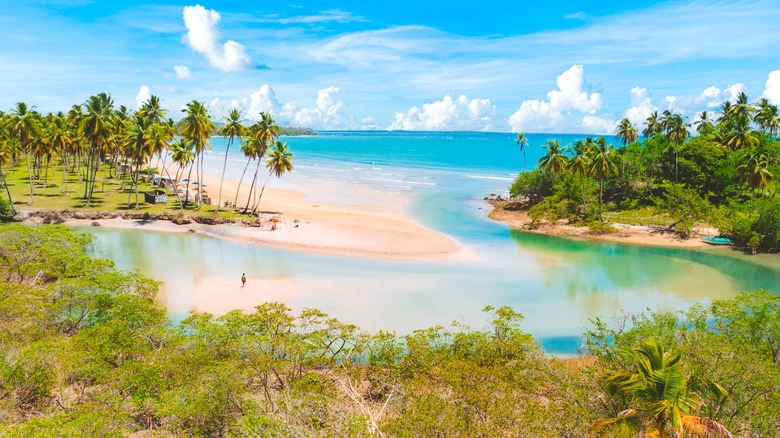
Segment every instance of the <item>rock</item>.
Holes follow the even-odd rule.
[[[187,233],[194,233],[192,234],[196,233],[196,230],[195,230],[191,228],[187,230]]]
[[[192,222],[189,217],[185,216],[175,216],[171,221],[175,224],[179,225],[188,224]]]
[[[91,226],[95,227],[99,227],[102,225],[97,221],[93,221],[91,224]]]

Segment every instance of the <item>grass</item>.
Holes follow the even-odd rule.
[[[139,198],[137,210],[135,204],[135,186],[131,187],[129,179],[123,179],[111,178],[106,164],[98,171],[90,208],[86,207],[85,182],[79,180],[79,176],[71,172],[67,172],[66,185],[62,184],[62,166],[49,165],[48,185],[44,186],[43,174],[39,180],[34,180],[32,204],[30,204],[30,189],[27,169],[24,164],[19,164],[15,168],[6,170],[6,178],[15,209],[28,208],[43,210],[63,210],[93,212],[125,212],[178,215],[181,211],[177,197],[168,190],[168,201],[164,204],[145,204],[143,192],[158,189],[145,182],[142,177],[138,188]],[[239,218],[247,216],[231,209],[221,209],[219,213],[215,213],[216,206],[203,204],[198,212],[196,202],[190,202],[184,209],[184,215],[230,218]],[[0,196],[7,198],[4,188],[0,188]],[[63,193],[66,187],[68,193]]]

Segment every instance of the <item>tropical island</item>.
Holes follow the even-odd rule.
[[[777,252],[780,248],[780,198],[776,197],[778,184],[774,177],[780,170],[780,115],[777,107],[764,99],[752,104],[745,93],[739,93],[735,104],[728,100],[721,105],[719,116],[705,110],[698,114],[693,126],[697,135],[691,137],[691,126],[683,116],[667,110],[660,114],[656,111],[646,119],[641,139],[638,129],[625,117],[616,127],[616,136],[622,145],[616,148],[605,139],[588,137],[565,146],[553,139],[545,144],[546,153],[532,170],[528,170],[527,164],[508,190],[514,200],[492,200],[496,208],[490,216],[532,231],[543,227],[541,232],[587,237],[623,234],[630,236],[626,231],[676,235],[682,242],[693,236],[700,227],[729,238],[735,245],[749,252]],[[516,141],[525,155],[528,139],[520,132]],[[671,242],[656,239],[655,243],[667,244]],[[641,243],[654,243],[652,239]]]

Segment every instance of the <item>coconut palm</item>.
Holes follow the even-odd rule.
[[[87,175],[85,189],[86,206],[90,208],[101,153],[107,149],[112,136],[115,122],[113,107],[113,100],[107,93],[101,93],[90,97],[84,104],[87,113],[81,118],[79,127],[82,135],[86,138],[89,143],[89,153],[87,159]]]
[[[67,121],[66,117],[62,112],[58,112],[54,117],[50,124],[47,134],[47,139],[59,153],[61,159],[62,169],[62,180],[61,189],[62,193],[67,195],[67,174],[66,174],[68,155],[71,150],[73,145],[76,141],[76,137],[71,125]]]
[[[588,144],[580,140],[577,140],[570,149],[573,154],[569,160],[567,166],[568,172],[579,176],[581,188],[583,205],[583,212],[587,212],[587,207],[585,194],[584,179],[588,174],[590,164],[588,160],[587,153]]]
[[[688,125],[680,114],[670,114],[667,118],[665,123],[668,137],[674,143],[675,165],[675,182],[678,182],[678,159],[679,149],[682,144],[687,138],[689,136]]]
[[[40,118],[37,112],[28,109],[27,105],[23,102],[18,102],[7,118],[6,126],[11,136],[19,141],[20,146],[24,152],[27,164],[30,193],[29,204],[33,203],[34,188],[33,185],[33,173],[29,156],[31,152],[31,140],[40,130]]]
[[[150,126],[150,119],[138,115],[130,121],[126,131],[125,154],[135,166],[134,176],[135,182],[135,209],[139,209],[140,166],[148,161],[154,155],[153,146],[148,137],[148,130]]]
[[[630,143],[635,142],[638,138],[638,134],[636,129],[633,125],[627,118],[623,118],[617,126],[616,129],[616,137],[622,142],[624,146]]]
[[[204,103],[195,100],[187,104],[185,109],[181,111],[186,113],[181,124],[181,135],[186,138],[192,143],[196,156],[199,162],[198,173],[198,178],[201,183],[197,186],[199,192],[197,209],[201,209],[202,199],[203,154],[206,148],[209,148],[210,139],[216,130],[216,126],[210,118],[209,110]]]
[[[152,94],[145,102],[143,102],[140,108],[137,112],[137,115],[147,118],[152,122],[158,122],[164,119],[167,113],[166,109],[161,108],[161,101],[159,97]]]
[[[694,123],[696,129],[699,134],[702,134],[710,131],[714,126],[713,122],[710,117],[711,115],[708,111],[704,110],[698,114],[698,119]]]
[[[758,125],[760,129],[768,133],[775,137],[780,129],[780,114],[778,114],[778,108],[776,105],[772,105],[767,99],[763,98],[758,103],[758,110],[753,119]]]
[[[599,182],[599,219],[603,221],[602,211],[603,201],[603,182],[611,177],[619,174],[619,169],[616,162],[619,158],[613,146],[611,145],[607,146],[604,138],[600,138],[594,143],[592,143],[588,154],[590,164],[588,174]]]
[[[654,111],[646,120],[646,127],[642,134],[646,138],[652,137],[661,131],[661,127],[660,122],[658,111]]]
[[[644,436],[652,436],[660,438],[691,435],[695,436],[728,437],[732,436],[725,427],[712,419],[691,415],[701,404],[699,393],[689,387],[689,381],[682,367],[680,352],[664,348],[657,340],[649,340],[634,348],[620,347],[617,352],[629,364],[630,368],[611,372],[604,378],[605,390],[611,397],[620,394],[628,397],[636,405],[619,413],[617,417],[599,420],[594,425],[594,429],[598,430],[618,422],[629,420],[639,420]],[[727,392],[717,384],[712,384],[711,388],[726,398]]]
[[[249,132],[249,136],[241,141],[241,151],[247,159],[246,164],[239,181],[233,205],[237,207],[237,203],[240,192],[241,185],[249,165],[253,159],[257,158],[259,151],[257,139],[252,133],[250,128]],[[263,155],[265,152],[263,149]]]
[[[759,151],[747,157],[746,161],[736,168],[740,175],[740,182],[746,182],[751,189],[754,197],[756,190],[760,188],[762,195],[767,184],[773,179],[773,175],[769,170],[769,160],[763,152]]]
[[[759,139],[752,127],[750,125],[750,119],[743,116],[733,118],[727,123],[722,123],[716,135],[716,140],[723,145],[734,150],[753,147],[759,145]]]
[[[568,162],[568,156],[565,155],[562,147],[558,140],[549,140],[544,146],[547,152],[545,155],[538,160],[538,165],[541,169],[554,175],[562,173],[566,170],[566,166]]]
[[[241,116],[240,111],[236,108],[232,108],[226,117],[223,117],[224,125],[216,131],[223,136],[228,138],[227,147],[225,152],[225,156],[223,164],[223,169],[220,181],[218,200],[216,207],[216,211],[218,212],[221,205],[221,196],[229,150],[232,143],[236,137],[241,138],[244,134],[244,127],[241,123]]]
[[[254,214],[261,199],[265,188],[271,176],[274,175],[279,178],[285,173],[293,170],[293,153],[289,151],[288,144],[289,143],[277,141],[270,150],[266,162],[266,166],[269,170],[269,174],[261,190],[251,214]]]
[[[5,175],[5,169],[13,162],[18,149],[17,147],[18,143],[17,139],[2,135],[0,138],[0,177],[7,193],[9,204],[14,215],[16,212],[10,190]]]
[[[527,165],[525,149],[529,142],[524,133],[518,133],[517,135],[516,142],[520,148],[521,152],[523,153],[524,163],[526,171],[528,170]]]
[[[265,154],[269,146],[274,143],[275,139],[279,136],[281,128],[276,123],[270,113],[260,112],[260,118],[250,129],[254,137],[253,141],[252,150],[255,157],[260,160]],[[252,198],[252,194],[258,177],[259,165],[259,161],[256,168],[252,183],[250,187],[250,192],[244,212],[248,209]]]
[[[721,115],[718,119],[718,123],[725,124],[729,123],[733,119],[734,113],[734,107],[731,102],[727,100],[722,103],[720,107],[720,111]]]

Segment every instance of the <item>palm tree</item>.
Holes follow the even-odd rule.
[[[568,160],[567,170],[573,174],[579,175],[582,195],[583,207],[583,214],[587,211],[584,183],[584,178],[588,175],[590,163],[589,163],[586,155],[588,146],[585,142],[578,140],[573,145],[570,150],[573,152],[573,156]]]
[[[666,121],[667,134],[674,145],[675,161],[675,182],[678,182],[678,159],[679,149],[682,144],[687,138],[689,136],[688,125],[680,114],[670,114]]]
[[[646,127],[642,134],[646,138],[652,137],[658,133],[661,132],[661,128],[659,120],[659,116],[657,111],[655,111],[646,119]]]
[[[767,132],[772,136],[776,136],[780,127],[780,114],[778,114],[778,108],[776,105],[772,105],[766,98],[761,98],[758,104],[758,111],[755,115],[753,120],[757,123],[760,129]]]
[[[82,134],[89,142],[90,146],[87,164],[87,175],[85,189],[86,206],[90,208],[100,157],[100,153],[107,148],[110,139],[112,135],[114,121],[113,100],[107,93],[99,93],[101,94],[91,96],[84,105],[87,110],[80,123],[80,130]]]
[[[158,122],[164,119],[166,114],[167,114],[167,110],[161,108],[161,102],[160,98],[152,94],[146,101],[142,103],[141,108],[137,111],[137,115],[147,118],[152,122]]]
[[[759,139],[750,125],[750,119],[743,116],[732,118],[729,122],[720,124],[719,129],[716,133],[716,141],[727,147],[735,150],[737,149],[750,148],[759,144]]]
[[[588,173],[596,179],[599,183],[599,219],[603,222],[602,210],[603,202],[603,182],[614,175],[619,175],[619,169],[616,162],[619,158],[612,145],[607,146],[604,138],[599,138],[591,147],[589,153],[590,157],[589,161],[590,165]]]
[[[221,205],[221,196],[229,150],[232,143],[235,137],[239,137],[239,140],[244,134],[244,127],[241,123],[241,116],[240,111],[236,108],[232,108],[226,117],[223,117],[224,125],[216,131],[223,136],[228,138],[228,141],[223,164],[223,169],[221,177],[216,212],[218,212]]]
[[[178,182],[183,174],[185,168],[190,164],[190,175],[188,176],[187,183],[185,190],[184,203],[187,203],[189,199],[189,182],[191,178],[191,164],[193,163],[195,156],[191,143],[185,138],[179,138],[170,144],[169,149],[171,153],[172,161],[177,164],[179,168],[177,171],[175,180]],[[180,198],[180,210],[183,214],[183,205]],[[178,196],[178,189],[177,191],[177,198]]]
[[[710,118],[711,114],[704,110],[698,114],[698,120],[694,124],[698,133],[701,134],[708,132],[714,127],[713,122]]]
[[[32,137],[40,131],[39,114],[33,110],[28,110],[26,103],[20,101],[9,115],[6,127],[12,137],[17,139],[23,151],[24,151],[27,164],[30,193],[29,205],[33,203],[34,188],[33,187],[33,173],[30,164],[29,154],[31,153],[31,143]]]
[[[191,142],[199,162],[199,169],[198,178],[200,182],[198,189],[199,193],[197,210],[201,208],[202,202],[202,196],[203,154],[206,148],[209,147],[210,137],[214,134],[216,127],[210,117],[209,111],[205,104],[196,100],[187,104],[185,109],[181,111],[187,113],[182,120],[181,129],[181,134]]]
[[[250,202],[255,185],[257,181],[260,161],[259,161],[265,154],[269,146],[274,143],[275,139],[279,136],[281,128],[277,125],[270,113],[260,112],[261,117],[250,129],[254,137],[252,147],[252,151],[258,162],[250,189],[250,192],[244,212],[249,208]]]
[[[254,214],[261,199],[265,188],[271,176],[274,175],[279,178],[285,173],[293,170],[293,153],[289,151],[287,142],[276,141],[275,145],[271,148],[266,161],[266,166],[269,170],[269,175],[261,190],[251,214]]]
[[[691,415],[701,404],[699,393],[689,387],[689,381],[682,367],[680,352],[665,348],[655,340],[648,340],[636,348],[619,347],[618,354],[630,364],[630,369],[609,372],[604,380],[606,393],[611,396],[622,394],[630,398],[636,405],[619,413],[617,417],[599,420],[594,425],[594,429],[598,430],[617,422],[635,419],[642,421],[643,436],[655,436],[661,438],[691,434],[702,436],[731,437],[730,432],[721,424],[708,418]],[[725,397],[727,392],[717,384],[713,384],[712,388]]]
[[[630,143],[635,142],[638,138],[638,134],[636,128],[632,124],[627,118],[623,118],[616,128],[616,137],[621,140],[624,146]]]
[[[252,134],[250,128],[250,135],[241,141],[241,151],[247,159],[247,162],[240,178],[239,181],[233,205],[237,208],[237,203],[240,192],[241,185],[249,165],[251,161],[257,157],[258,150],[256,136]],[[265,152],[263,150],[263,155]]]
[[[152,143],[148,138],[148,132],[150,124],[150,119],[137,115],[134,119],[130,121],[126,133],[126,154],[135,166],[135,209],[139,209],[140,166],[148,161],[153,155]]]
[[[762,196],[767,184],[773,179],[773,174],[768,170],[769,160],[765,154],[759,151],[749,156],[744,163],[737,167],[740,177],[740,182],[747,182],[752,191],[754,197],[757,189],[761,189]]]
[[[720,107],[721,116],[718,119],[718,123],[725,124],[729,123],[732,119],[734,115],[734,107],[731,102],[727,100],[722,103]]]
[[[528,170],[527,165],[526,157],[525,148],[528,144],[529,143],[527,138],[525,137],[524,133],[518,133],[517,135],[516,142],[520,148],[520,149],[523,154],[524,162],[526,171]]]
[[[565,155],[563,149],[558,140],[549,140],[544,147],[547,150],[547,154],[538,160],[538,165],[541,169],[554,175],[562,173],[566,170],[566,166],[568,162],[568,156]]]
[[[61,189],[62,193],[67,195],[67,174],[66,172],[68,155],[73,145],[76,141],[75,134],[72,129],[65,116],[62,112],[58,112],[54,117],[49,127],[47,139],[59,153],[61,159],[62,169],[62,185]]]
[[[2,183],[6,190],[10,207],[14,216],[16,213],[11,193],[5,175],[5,169],[13,162],[16,150],[14,143],[19,141],[4,135],[0,139],[0,178],[2,179]]]

